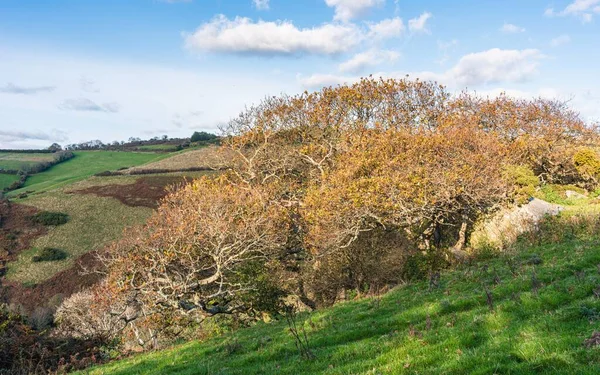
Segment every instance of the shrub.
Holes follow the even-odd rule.
[[[515,198],[518,203],[522,204],[526,202],[528,198],[534,196],[535,193],[540,184],[539,177],[535,175],[533,170],[529,167],[525,165],[508,165],[505,170],[505,177],[510,184],[514,185],[515,189]]]
[[[67,214],[63,213],[46,211],[42,211],[32,216],[32,221],[36,223],[48,226],[56,226],[64,224],[68,222],[69,218]]]
[[[600,176],[600,157],[598,153],[594,150],[590,148],[583,148],[576,152],[573,157],[573,162],[578,172],[583,178],[587,180],[592,180],[596,185]]]
[[[63,250],[55,248],[46,247],[41,250],[40,253],[32,258],[33,262],[56,261],[62,260],[67,258],[68,254]]]
[[[191,142],[199,142],[210,141],[215,139],[218,137],[214,134],[208,133],[203,131],[199,132],[195,131],[191,137]]]

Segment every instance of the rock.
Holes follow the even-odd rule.
[[[499,212],[490,219],[481,224],[476,227],[471,237],[471,246],[475,248],[482,248],[488,246],[500,249],[514,242],[519,235],[533,229],[546,215],[554,216],[560,213],[565,207],[559,205],[550,203],[533,197],[526,205],[503,210]]]
[[[567,198],[582,199],[586,198],[587,197],[583,194],[579,193],[575,191],[570,190],[566,190],[565,193],[565,194]]]

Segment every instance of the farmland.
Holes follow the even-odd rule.
[[[16,212],[62,212],[70,217],[66,224],[49,228],[29,241],[29,246],[21,249],[6,265],[7,269],[5,280],[10,287],[8,295],[26,306],[33,307],[25,297],[42,304],[57,293],[71,293],[76,290],[78,281],[83,283],[86,276],[79,276],[76,270],[79,263],[89,263],[92,259],[87,254],[100,250],[113,241],[119,239],[126,227],[144,223],[165,193],[168,186],[184,183],[207,172],[194,172],[136,176],[93,177],[95,173],[171,158],[180,154],[100,151],[77,151],[74,158],[31,177],[24,188],[10,193]],[[49,262],[34,262],[33,258],[46,248],[55,248],[65,252],[66,259]],[[54,278],[64,274],[71,279],[58,284]],[[15,196],[24,191],[29,193],[19,198]],[[17,176],[0,174],[0,178]],[[13,182],[7,178],[6,183]]]
[[[4,174],[0,174],[0,191],[9,186],[14,182],[19,180],[19,177],[16,175]]]
[[[51,153],[22,153],[0,152],[0,169],[8,169],[19,170],[36,164],[42,162],[48,162],[54,160],[54,155]]]
[[[142,153],[128,152],[103,151],[76,151],[74,158],[55,166],[48,170],[37,174],[30,177],[23,188],[11,192],[8,196],[14,196],[24,192],[36,192],[46,191],[80,181],[92,176],[97,173],[108,170],[114,170],[125,167],[130,167],[166,158],[169,154]]]

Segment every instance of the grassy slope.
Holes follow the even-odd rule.
[[[151,215],[152,209],[144,207],[130,207],[120,203],[117,199],[92,195],[68,194],[62,188],[40,195],[36,195],[19,203],[35,206],[37,209],[67,213],[70,218],[66,224],[50,229],[47,234],[35,240],[32,248],[20,254],[17,260],[8,264],[8,272],[6,276],[9,280],[18,281],[25,284],[34,284],[46,280],[55,274],[72,266],[75,259],[79,256],[90,251],[101,248],[120,237],[125,227],[144,222]],[[32,258],[44,247],[55,247],[66,251],[69,255],[67,259],[61,261],[47,262],[32,262]]]
[[[139,153],[131,152],[98,151],[76,151],[74,158],[59,164],[46,171],[33,175],[28,178],[24,187],[10,193],[9,196],[13,196],[26,191],[38,192],[51,190],[71,183],[85,179],[97,173],[108,170],[113,170],[124,167],[135,166],[150,162],[156,161],[169,156],[169,154]]]
[[[10,186],[11,184],[19,179],[20,178],[16,175],[0,174],[0,191],[6,187]]]
[[[19,169],[23,166],[30,166],[45,161],[50,161],[54,160],[55,155],[51,153],[22,153],[0,152],[0,168],[9,169]]]
[[[536,245],[517,244],[513,256],[507,255],[456,269],[442,275],[440,288],[430,291],[425,281],[397,288],[382,297],[342,303],[332,308],[301,316],[302,324],[306,329],[316,359],[312,361],[301,360],[284,321],[259,325],[204,342],[193,342],[164,351],[140,355],[91,370],[91,374],[447,374],[551,374],[600,374],[600,348],[585,349],[583,342],[596,330],[600,330],[600,300],[593,295],[593,290],[600,285],[600,236],[572,236],[567,234],[558,242],[541,242]],[[494,311],[490,311],[483,284],[488,286],[493,296]],[[533,290],[534,277],[542,284],[537,292]],[[538,255],[544,263],[536,265],[531,262]],[[589,206],[584,209],[588,213],[592,211]]]

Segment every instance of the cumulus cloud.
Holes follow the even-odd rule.
[[[526,30],[525,28],[509,23],[504,23],[502,27],[500,29],[501,32],[508,34],[513,34],[525,32]]]
[[[314,74],[306,77],[299,75],[297,78],[299,82],[303,87],[313,89],[319,88],[327,86],[332,86],[352,83],[358,81],[360,78],[356,76],[346,76],[331,74]]]
[[[0,86],[0,93],[17,94],[28,95],[32,95],[37,94],[43,92],[50,92],[55,90],[57,88],[54,86],[43,86],[31,87],[19,86],[9,82],[4,86]]]
[[[428,12],[424,12],[424,13],[420,15],[421,16],[409,20],[408,25],[409,31],[412,33],[429,33],[429,31],[426,26],[427,22],[432,16],[432,14]]]
[[[560,17],[569,16],[573,16],[581,19],[582,22],[585,23],[591,22],[595,14],[600,14],[600,0],[576,0],[566,6],[564,10],[560,11],[556,11],[554,8],[550,8],[546,9],[544,14],[549,17],[562,16]]]
[[[201,26],[193,33],[185,36],[186,47],[191,50],[215,52],[261,54],[278,54],[282,55],[303,54],[314,54],[329,55],[345,52],[353,48],[363,40],[363,33],[354,25],[326,24],[317,27],[300,29],[288,21],[267,22],[263,21],[254,22],[248,18],[238,17],[232,20],[223,15],[219,15],[209,22]]]
[[[62,104],[58,107],[63,110],[82,111],[100,112],[115,113],[119,111],[119,107],[117,103],[107,103],[99,104],[87,98],[77,98],[75,99],[68,99],[62,102]]]
[[[255,22],[248,18],[240,17],[230,19],[223,15],[218,15],[209,22],[202,25],[193,33],[184,35],[185,39],[185,45],[189,50],[196,51],[226,53],[276,55],[300,55],[304,54],[323,55],[333,55],[351,51],[355,48],[371,38],[385,39],[400,36],[404,28],[402,20],[398,18],[384,20],[377,23],[367,24],[363,27],[352,23],[327,23],[311,28],[299,28],[289,21],[259,21]]]
[[[268,10],[270,7],[270,3],[269,5],[270,0],[253,0],[253,3],[256,9],[261,10]]]
[[[0,138],[4,141],[9,142],[29,140],[38,140],[51,141],[62,142],[68,140],[67,134],[63,131],[57,129],[53,129],[49,132],[35,131],[36,132],[24,131],[8,131],[0,130]]]
[[[563,34],[551,40],[550,44],[552,47],[556,47],[569,43],[571,40],[570,36],[565,34]]]
[[[369,24],[369,36],[376,39],[384,39],[389,38],[400,37],[404,33],[405,29],[404,23],[400,17],[394,17],[396,18],[385,19],[379,22]]]
[[[534,49],[516,50],[504,50],[496,48],[482,52],[474,53],[463,56],[452,68],[440,73],[426,71],[418,72],[383,72],[372,74],[376,77],[393,78],[402,78],[408,74],[414,78],[437,81],[456,88],[468,86],[473,87],[483,86],[487,84],[504,82],[509,83],[516,83],[526,81],[534,77],[537,73],[539,62],[545,56],[539,51]],[[316,74],[308,77],[298,77],[300,84],[306,88],[312,89],[332,85],[355,82],[359,80],[361,76],[341,76],[329,74]]]
[[[338,69],[342,72],[358,73],[368,67],[374,66],[388,62],[396,61],[400,56],[399,52],[388,50],[382,50],[372,49],[367,51],[356,54],[350,59],[340,64]]]
[[[374,7],[383,5],[386,0],[325,0],[326,5],[335,9],[334,20],[337,20],[346,22],[362,16],[370,9]]]
[[[467,86],[501,82],[522,82],[531,78],[536,74],[540,59],[544,57],[540,51],[535,49],[513,50],[506,50],[495,48],[483,52],[473,53],[463,56],[459,61],[446,75],[460,85],[467,85]]]

